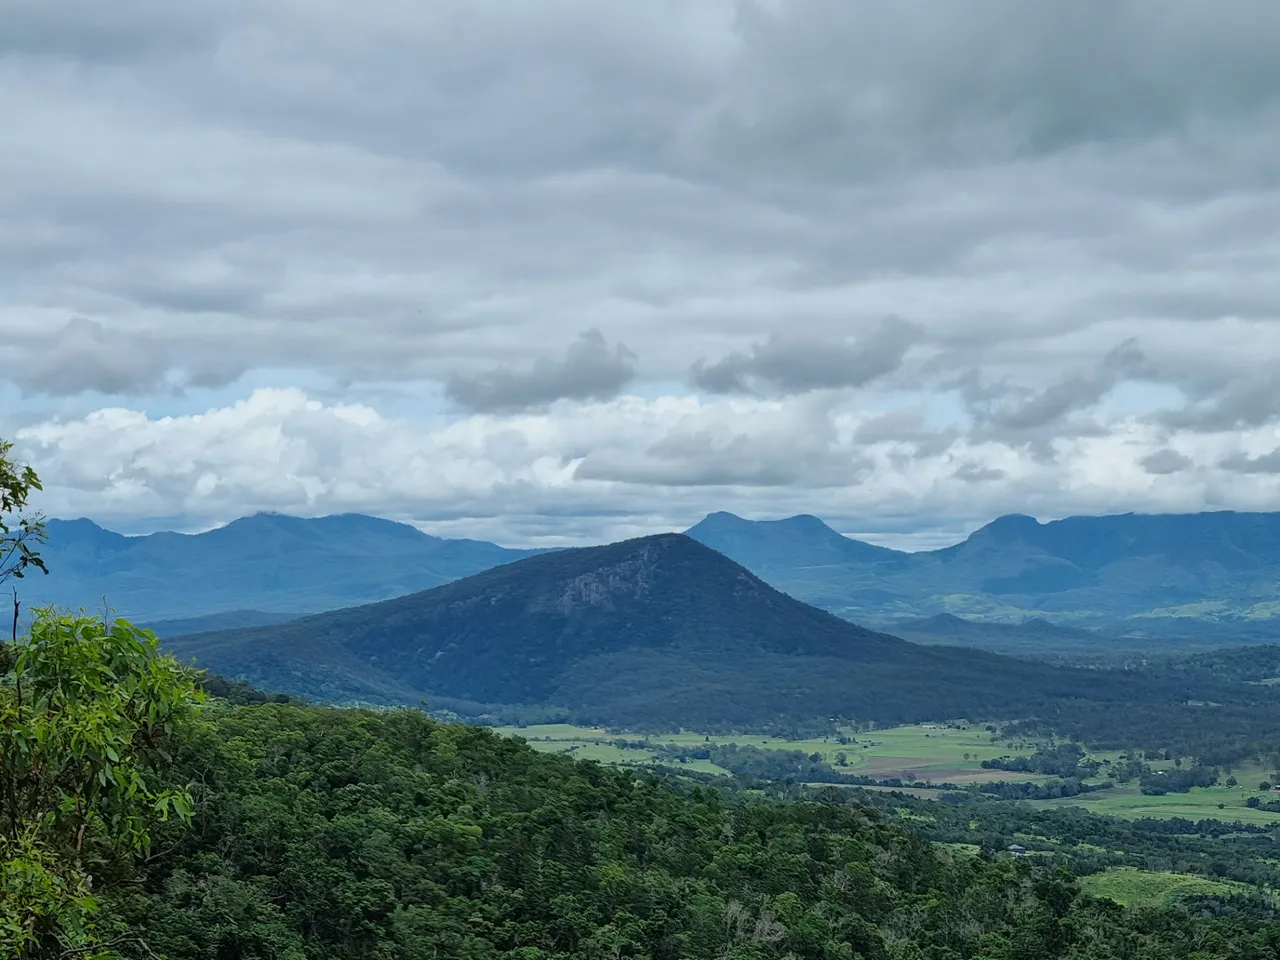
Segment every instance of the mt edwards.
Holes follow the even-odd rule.
[[[748,724],[771,727],[835,716],[895,723],[947,716],[1042,713],[1057,704],[1084,701],[1122,706],[1150,698],[1154,688],[1118,673],[1064,669],[969,649],[919,645],[842,620],[775,590],[733,561],[682,534],[661,534],[600,547],[574,548],[529,558],[420,593],[277,624],[169,638],[169,649],[218,673],[245,679],[256,686],[343,702],[416,703],[422,699],[472,718],[549,719],[651,728],[666,725],[705,730]],[[1156,692],[1162,700],[1185,701],[1193,693],[1170,680]]]

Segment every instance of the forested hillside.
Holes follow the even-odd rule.
[[[467,716],[530,718],[560,715],[584,722],[663,729],[766,728],[830,722],[832,716],[892,723],[962,716],[1005,719],[1059,715],[1081,700],[1122,711],[1144,704],[1175,705],[1196,698],[1280,704],[1280,691],[1184,683],[1175,677],[1143,683],[1123,674],[1063,669],[969,649],[917,645],[855,625],[780,593],[729,559],[683,535],[659,535],[596,548],[572,549],[530,558],[419,594],[276,625],[171,638],[169,649],[214,671],[240,677],[267,689],[293,691],[339,702],[417,703],[423,698]]]
[[[285,705],[215,709],[199,742],[183,759],[182,774],[198,783],[193,828],[166,833],[160,843],[177,845],[106,900],[113,924],[143,938],[151,949],[174,960],[236,958],[458,957],[533,960],[580,958],[860,958],[1021,960],[1192,957],[1271,958],[1280,947],[1280,926],[1221,903],[1219,919],[1194,921],[1182,911],[1130,916],[1113,903],[1084,896],[1073,878],[1021,862],[951,853],[890,824],[858,804],[739,802],[712,789],[675,785],[638,774],[542,755],[481,728],[437,724],[414,710],[379,714]]]

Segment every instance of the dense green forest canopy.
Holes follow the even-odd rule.
[[[175,958],[284,957],[664,958],[1033,958],[1184,957],[1270,958],[1280,946],[1280,928],[1255,905],[1220,901],[1215,919],[1197,919],[1177,910],[1137,915],[1084,895],[1072,877],[1023,860],[951,852],[895,825],[849,798],[775,804],[654,776],[544,755],[482,728],[438,723],[411,709],[378,713],[287,705],[214,708],[205,736],[183,757],[184,775],[200,784],[194,826],[172,830],[173,852],[141,870],[110,904],[112,915],[161,954]]]
[[[97,881],[102,909],[95,935],[126,957],[208,958],[488,957],[527,960],[610,957],[867,958],[1168,958],[1184,956],[1262,958],[1280,948],[1280,927],[1267,903],[1233,896],[1197,904],[1198,918],[1180,907],[1136,913],[1087,896],[1062,866],[1083,874],[1119,864],[1181,869],[1252,882],[1273,882],[1272,849],[1212,847],[1212,825],[1173,826],[1160,833],[1075,812],[1020,812],[1020,804],[991,803],[963,808],[833,788],[779,800],[651,772],[615,769],[544,754],[483,728],[437,722],[412,709],[377,712],[278,703],[246,689],[212,680],[205,685],[236,697],[207,706],[170,770],[170,782],[191,785],[193,821],[155,824],[151,859],[112,859]],[[1028,833],[1044,837],[1042,860],[1009,860],[1003,847]],[[891,821],[903,806],[914,811],[904,827]],[[1248,838],[1250,831],[1221,825],[1216,832]]]

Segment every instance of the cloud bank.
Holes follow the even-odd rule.
[[[51,482],[48,506],[144,526],[209,523],[260,505],[301,512],[356,507],[516,541],[602,537],[683,524],[708,507],[761,516],[825,512],[853,531],[954,531],[1006,509],[1055,517],[1075,510],[1275,507],[1280,400],[1272,373],[1280,359],[1280,153],[1271,134],[1280,118],[1279,7],[1261,0],[1084,2],[1056,8],[1006,1],[867,6],[827,0],[713,0],[692,4],[581,0],[443,0],[427,10],[390,0],[368,0],[357,17],[336,0],[184,3],[10,0],[0,38],[0,110],[21,134],[0,152],[0,434],[15,437]]]

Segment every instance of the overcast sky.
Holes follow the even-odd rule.
[[[762,518],[814,512],[843,531],[909,549],[949,542],[996,515],[1280,509],[1280,8],[1273,0],[917,0],[908,4],[826,0],[203,0],[5,0],[0,38],[0,430],[47,479],[43,510],[125,530],[200,529],[262,508],[309,515],[355,510],[412,521],[432,532],[518,544],[591,542],[685,526],[716,509]]]

